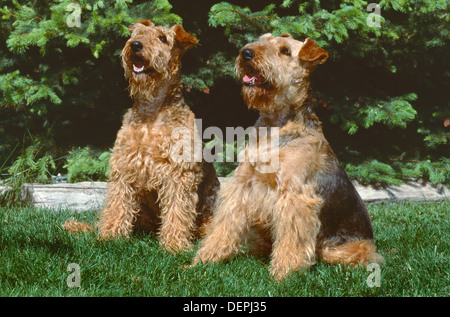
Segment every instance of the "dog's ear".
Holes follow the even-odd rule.
[[[132,33],[134,29],[135,29],[138,24],[142,24],[146,26],[154,26],[154,22],[153,24],[151,21],[147,20],[141,20],[136,23],[129,26],[129,30],[131,34]]]
[[[148,20],[141,20],[136,23],[138,23],[142,24],[146,26],[154,26],[154,23]]]
[[[183,52],[193,47],[198,43],[198,39],[194,36],[185,31],[181,25],[176,25],[172,27],[172,29],[175,33],[175,37],[174,38],[177,44],[181,49]]]
[[[307,38],[304,43],[299,52],[298,57],[301,61],[310,63],[311,65],[324,64],[328,57],[328,52],[323,49],[317,46],[314,40]]]

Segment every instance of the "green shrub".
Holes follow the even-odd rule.
[[[324,124],[324,129],[334,149],[342,160],[349,176],[366,184],[396,185],[411,178],[440,182],[449,184],[448,164],[449,116],[449,100],[446,92],[449,88],[450,35],[448,28],[450,3],[446,1],[379,1],[380,17],[380,28],[366,22],[373,17],[366,1],[307,1],[285,0],[280,2],[260,1],[258,5],[250,2],[240,5],[223,2],[212,5],[209,15],[209,26],[222,29],[230,44],[238,49],[247,43],[256,40],[261,34],[269,32],[278,35],[288,33],[300,40],[310,37],[329,52],[329,60],[315,72],[312,79],[317,101],[317,110]]]
[[[88,147],[83,148],[78,148],[71,151],[67,157],[67,162],[64,166],[67,170],[67,178],[68,182],[95,181],[106,181],[108,177],[110,153],[109,151],[103,152],[93,150]]]
[[[372,27],[367,22],[373,13],[367,10],[368,2],[343,0],[317,1],[282,0],[277,2],[266,0],[227,3],[215,1],[156,0],[148,1],[116,0],[112,1],[80,0],[81,26],[69,26],[66,19],[74,12],[68,9],[73,0],[31,1],[4,0],[0,9],[0,42],[7,44],[0,48],[0,161],[2,175],[9,170],[20,175],[26,170],[29,180],[47,182],[51,173],[66,173],[62,159],[73,148],[99,148],[101,154],[111,147],[125,109],[131,105],[120,61],[121,48],[129,35],[128,26],[140,19],[149,19],[166,26],[181,23],[201,40],[198,46],[184,57],[183,70],[187,101],[195,109],[211,115],[211,122],[220,117],[228,126],[245,113],[235,113],[225,102],[243,102],[233,74],[234,61],[241,47],[267,31],[277,35],[288,33],[300,40],[310,37],[329,52],[330,59],[313,74],[312,83],[316,96],[317,113],[323,122],[326,136],[351,176],[365,183],[395,184],[411,177],[449,184],[449,177],[445,170],[448,165],[449,123],[449,88],[450,35],[448,29],[450,4],[446,0],[379,1],[381,27]],[[105,172],[98,166],[98,171],[73,172],[69,179],[102,178]],[[34,141],[28,137],[28,133],[48,142],[46,147],[33,154]],[[220,175],[227,175],[237,164],[215,163]],[[374,173],[368,172],[367,168],[374,168]]]

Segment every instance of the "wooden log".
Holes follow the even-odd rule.
[[[67,209],[79,212],[91,210],[98,210],[102,208],[105,199],[107,186],[107,182],[81,182],[79,183],[59,183],[46,185],[40,184],[24,184],[22,188],[22,199],[27,202],[36,207],[46,208],[56,210]]]
[[[107,182],[82,182],[73,184],[67,183],[60,183],[48,185],[36,184],[25,184],[22,188],[22,199],[37,207],[46,208],[56,210],[67,209],[79,212],[90,210],[97,210],[101,209],[104,203],[107,187]],[[393,186],[383,189],[376,189],[370,186],[363,186],[355,182],[355,186],[364,202],[371,203],[409,201],[427,201],[448,200],[450,197],[450,190],[443,185],[433,186],[429,184],[409,183],[398,186]],[[221,183],[226,182],[228,178],[219,178]]]
[[[399,186],[392,186],[382,189],[376,189],[370,186],[363,186],[355,182],[354,184],[363,201],[369,203],[378,203],[386,201],[400,202],[401,201],[433,201],[450,199],[450,190],[444,185],[433,186],[429,184],[410,183],[406,183]]]

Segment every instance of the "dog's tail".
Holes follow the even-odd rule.
[[[385,258],[376,252],[376,248],[372,240],[353,240],[352,241],[348,241],[342,244],[329,244],[325,243],[320,249],[319,256],[322,261],[333,264],[343,263],[350,266],[359,265],[367,266],[370,263],[375,263],[382,264]]]
[[[71,219],[67,219],[63,225],[63,228],[67,231],[75,234],[85,232],[94,230],[94,227],[91,225],[85,222],[79,222],[75,220]]]

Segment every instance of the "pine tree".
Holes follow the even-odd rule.
[[[448,104],[449,74],[449,1],[382,1],[372,8],[366,1],[307,1],[285,0],[275,3],[253,5],[254,10],[244,6],[223,2],[213,5],[210,11],[209,20],[210,26],[222,28],[230,43],[239,48],[266,32],[276,35],[287,33],[300,40],[310,37],[329,52],[330,59],[313,77],[313,87],[318,88],[317,99],[317,109],[325,125],[326,136],[330,138],[350,175],[364,183],[398,184],[411,178],[423,178],[434,183],[442,182],[449,183],[448,173],[428,173],[432,170],[442,171],[448,168],[449,119]],[[336,129],[341,130],[347,134],[336,133]],[[376,7],[380,14],[373,13]]]
[[[28,176],[46,182],[49,174],[71,171],[74,180],[83,178],[104,179],[105,156],[99,157],[111,146],[125,110],[130,104],[120,60],[120,51],[129,34],[128,26],[140,19],[149,19],[166,26],[182,23],[201,40],[199,45],[184,57],[183,74],[187,100],[194,110],[209,109],[205,122],[213,115],[226,117],[227,122],[239,115],[230,110],[238,100],[242,101],[233,70],[234,62],[240,48],[268,31],[276,35],[287,33],[300,40],[310,37],[329,52],[330,58],[311,78],[317,101],[316,109],[324,125],[325,134],[351,177],[366,183],[397,184],[401,181],[420,178],[436,183],[450,183],[448,153],[450,117],[449,110],[449,3],[445,0],[381,0],[374,9],[366,1],[334,0],[327,1],[311,0],[255,1],[163,0],[140,1],[124,0],[105,1],[91,0],[32,0],[26,1],[4,0],[0,9],[0,41],[7,44],[0,48],[0,171],[5,174],[16,173],[31,168]],[[211,100],[224,99],[231,100],[225,108],[212,108]],[[85,173],[79,170],[90,164],[98,168]],[[88,154],[82,165],[72,158]],[[216,163],[217,169],[229,173],[229,167]]]
[[[7,0],[1,8],[0,41],[6,43],[7,49],[0,49],[0,155],[0,165],[3,171],[17,158],[10,172],[18,172],[18,167],[34,169],[32,162],[38,163],[51,156],[64,156],[71,151],[72,146],[97,145],[106,143],[99,131],[106,130],[111,142],[120,123],[124,109],[130,105],[120,62],[120,51],[129,35],[128,26],[141,19],[150,19],[160,25],[170,25],[181,22],[181,18],[170,12],[171,6],[167,0],[156,0],[135,4],[129,0],[104,1],[86,0],[75,2],[68,0],[44,1],[46,0],[26,1]],[[58,164],[53,167],[53,171],[63,171],[64,160],[58,160]],[[47,144],[44,148],[36,149],[36,144]],[[29,167],[23,166],[24,162],[29,162]],[[30,150],[36,155],[28,156]],[[33,158],[23,161],[22,157]],[[40,180],[48,180],[40,176]]]

